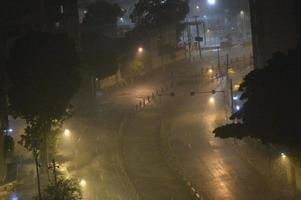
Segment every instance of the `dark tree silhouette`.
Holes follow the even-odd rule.
[[[38,158],[44,152],[43,168],[47,169],[48,142],[50,137],[55,135],[63,122],[70,114],[70,100],[77,91],[80,85],[79,64],[79,58],[75,46],[74,41],[68,37],[62,34],[58,34],[35,32],[31,32],[17,40],[11,50],[7,69],[10,85],[8,89],[8,93],[11,115],[22,118],[26,121],[27,125],[23,134],[20,142],[24,147],[33,152],[36,164],[38,182],[39,184],[39,175]],[[40,197],[40,187],[39,190]]]
[[[136,23],[137,28],[146,33],[152,33],[157,32],[171,25],[179,25],[181,21],[185,18],[189,11],[189,6],[187,0],[164,0],[166,1],[158,0],[139,0],[135,5],[134,11],[131,13],[130,17],[134,23]]]
[[[66,115],[66,110],[69,106],[69,101],[78,89],[80,84],[79,65],[79,58],[73,40],[66,36],[61,34],[57,34],[32,32],[17,40],[14,46],[11,50],[7,71],[9,76],[10,87],[8,91],[11,110],[13,115],[29,120],[34,120],[38,118],[53,120],[58,120]]]
[[[83,25],[84,26],[82,34],[82,51],[81,56],[83,65],[85,70],[90,76],[92,80],[96,77],[101,79],[116,73],[120,59],[123,49],[123,42],[115,38],[110,38],[110,34],[116,33],[116,27],[118,19],[123,16],[123,12],[118,4],[112,4],[104,0],[100,0],[90,4],[88,7],[88,11],[84,18]]]
[[[250,137],[259,139],[263,142],[287,147],[293,150],[300,150],[301,132],[300,120],[299,120],[301,113],[301,97],[300,93],[301,79],[301,64],[300,60],[301,52],[301,48],[298,48],[290,51],[286,54],[280,53],[275,53],[272,58],[263,69],[257,69],[251,72],[245,77],[243,82],[240,87],[240,90],[243,91],[241,99],[245,101],[243,108],[230,118],[242,120],[242,124],[232,124],[217,128],[214,132],[217,137],[225,138],[232,137],[239,138]]]
[[[99,26],[116,24],[119,18],[123,16],[123,12],[119,5],[117,4],[112,4],[104,0],[100,0],[90,4],[87,8],[88,11],[85,16],[83,22],[84,25],[95,26]]]
[[[129,37],[134,43],[138,41],[148,47],[149,39],[152,38],[157,39],[157,44],[158,54],[162,56],[167,55],[172,55],[176,49],[180,34],[183,31],[184,27],[182,23],[189,11],[188,0],[139,0],[135,5],[134,9],[130,16],[131,20],[137,25],[128,35]]]

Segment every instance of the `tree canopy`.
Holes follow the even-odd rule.
[[[116,73],[118,69],[119,65],[119,63],[118,63],[120,54],[119,52],[110,50],[99,50],[95,51],[88,51],[83,54],[82,58],[85,65],[84,67],[87,72],[96,77],[100,79],[110,76]]]
[[[56,185],[54,182],[53,182],[48,185],[44,191],[42,195],[42,199],[40,200],[81,200],[83,199],[82,194],[78,181],[71,179],[67,179],[59,178]]]
[[[301,96],[298,90],[301,85],[301,61],[300,63],[301,50],[299,46],[297,49],[291,50],[286,54],[282,53],[275,53],[263,69],[257,69],[251,72],[245,77],[239,89],[242,91],[241,100],[245,102],[241,110],[234,114],[231,118],[234,119],[238,119],[243,122],[239,124],[232,124],[220,127],[214,130],[215,135],[222,138],[233,137],[239,138],[250,137],[260,139],[262,142],[274,144],[300,150],[301,132],[300,120],[299,120],[301,113]]]
[[[27,119],[33,119],[37,117],[44,118],[49,118],[53,120],[58,119],[66,114],[66,109],[68,108],[70,99],[77,91],[80,85],[79,64],[79,57],[73,40],[63,34],[59,34],[32,32],[17,40],[10,52],[10,56],[7,70],[10,83],[10,87],[8,92],[11,110],[14,115]]]
[[[150,32],[155,33],[172,25],[178,26],[182,20],[184,20],[189,11],[188,0],[163,0],[165,1],[159,0],[139,0],[135,5],[134,9],[130,16],[131,20],[136,24],[137,29],[143,32],[148,33]]]
[[[15,44],[11,49],[8,64],[7,71],[10,84],[8,89],[9,105],[10,112],[13,116],[25,119],[27,124],[23,138],[25,147],[32,151],[32,146],[43,145],[42,140],[51,130],[54,125],[56,126],[62,123],[66,117],[70,115],[70,101],[72,97],[77,91],[80,85],[79,62],[79,57],[73,40],[66,35],[40,32],[31,32],[17,40]]]
[[[123,12],[119,5],[117,4],[112,4],[104,0],[100,0],[90,4],[87,8],[87,12],[83,20],[83,24],[86,25],[92,25],[96,26],[109,25],[116,24],[119,18],[123,16]]]
[[[100,0],[90,4],[87,9],[89,9],[84,19],[83,23],[84,27],[82,31],[81,37],[82,45],[81,58],[84,69],[90,76],[99,78],[101,79],[111,75],[117,72],[119,66],[120,60],[124,53],[124,43],[123,39],[111,37],[111,35],[117,32],[116,27],[117,22],[119,18],[123,16],[123,11],[118,4],[112,4],[104,0]]]

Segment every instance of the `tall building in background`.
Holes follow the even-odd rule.
[[[260,68],[264,67],[267,61],[271,58],[273,53],[278,51],[283,52],[287,52],[288,49],[295,48],[300,42],[300,19],[300,0],[250,0],[251,21],[253,42],[254,64],[254,68]]]

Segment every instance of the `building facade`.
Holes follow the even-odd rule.
[[[252,32],[253,47],[254,59],[254,68],[263,68],[268,60],[271,58],[273,53],[278,51],[283,52],[287,52],[287,50],[294,48],[300,43],[300,22],[297,20],[300,16],[300,1],[296,0],[251,0],[250,1],[251,20]]]

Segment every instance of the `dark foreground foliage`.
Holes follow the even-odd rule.
[[[301,63],[300,59],[301,55],[301,48],[296,48],[298,49],[290,50],[287,54],[279,53],[275,53],[272,58],[263,69],[257,69],[251,72],[245,77],[240,89],[243,93],[240,99],[245,101],[243,108],[232,116],[231,119],[237,119],[243,122],[240,124],[232,124],[220,127],[214,130],[216,137],[226,138],[230,137],[239,138],[250,137],[259,139],[264,143],[269,143],[287,147],[293,150],[301,150],[301,125],[300,121],[301,111],[301,93]]]

